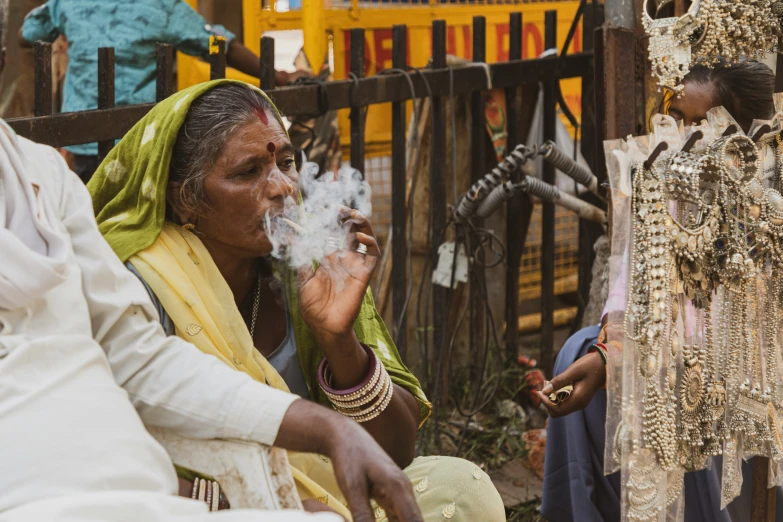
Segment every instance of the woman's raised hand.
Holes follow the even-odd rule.
[[[344,225],[349,229],[345,249],[335,251],[324,258],[318,268],[314,271],[309,267],[303,267],[298,271],[299,303],[302,317],[315,334],[335,338],[345,337],[351,333],[380,254],[378,245],[369,222],[366,217],[355,210],[346,209]],[[366,247],[366,253],[356,252],[360,244]]]

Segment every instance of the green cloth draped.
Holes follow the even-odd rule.
[[[262,91],[246,83],[230,80],[215,80],[188,88],[159,103],[127,133],[101,164],[87,186],[92,198],[99,229],[107,241],[123,262],[153,244],[161,232],[166,217],[166,194],[172,153],[178,134],[193,101],[215,87],[232,83],[242,85],[269,99]],[[413,394],[419,405],[421,424],[430,415],[431,407],[417,379],[405,366],[375,306],[369,288],[354,327],[358,340],[370,346],[383,363],[394,383]],[[284,275],[287,296],[295,333],[297,350],[311,398],[327,407],[332,405],[317,384],[317,368],[323,355],[310,330],[300,315],[294,276],[289,272]],[[278,111],[270,100],[279,124],[285,129]]]

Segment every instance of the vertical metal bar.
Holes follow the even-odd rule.
[[[580,219],[579,226],[579,261],[578,282],[579,304],[577,317],[574,324],[574,330],[581,325],[585,310],[589,300],[589,296],[592,279],[592,269],[595,259],[594,244],[603,232],[602,226]],[[596,173],[596,126],[594,92],[595,73],[591,72],[582,77],[582,104],[580,134],[580,151],[591,170]],[[582,48],[586,51],[593,50],[594,46],[596,24],[600,25],[602,21],[596,19],[598,14],[591,9],[585,12],[583,18],[583,41]],[[588,202],[600,206],[604,205],[591,193],[587,192],[580,197]],[[603,6],[600,6],[600,14],[603,15]]]
[[[52,77],[51,60],[52,47],[50,43],[38,41],[34,45],[34,50],[35,70],[34,75],[35,79],[34,116],[43,116],[52,114]]]
[[[445,166],[447,162],[445,144],[446,136],[445,110],[443,97],[435,96],[432,101],[432,137],[430,159],[430,210],[433,242],[428,253],[433,269],[437,261],[437,252],[441,242],[445,241],[446,207]],[[443,363],[449,314],[447,307],[449,290],[433,284],[432,293],[432,304],[433,350],[437,363],[435,367],[435,385],[432,391],[434,410],[440,405]],[[442,69],[446,67],[446,23],[442,20],[435,20],[432,24],[432,65],[434,69]],[[436,443],[440,445],[437,422],[435,423]]]
[[[471,159],[472,181],[476,181],[483,175],[486,161],[485,154],[486,121],[485,106],[485,94],[479,90],[471,94],[471,109],[472,117],[471,140]],[[473,62],[486,62],[486,20],[484,16],[473,16],[473,37],[472,46]]]
[[[174,92],[173,73],[173,45],[158,43],[156,47],[156,102],[160,102],[170,96]]]
[[[108,109],[114,107],[115,101],[115,57],[113,48],[101,47],[98,51],[98,109]],[[114,139],[98,142],[98,159],[101,163],[114,146]]]
[[[392,178],[392,259],[391,275],[392,291],[392,306],[394,322],[394,340],[403,361],[407,358],[407,320],[403,313],[408,289],[407,276],[407,238],[406,229],[407,207],[406,194],[407,188],[406,135],[406,102],[394,102],[392,106],[392,156],[391,160]],[[407,37],[407,27],[403,25],[394,25],[392,31],[392,63],[394,68],[404,69],[406,65]],[[364,29],[351,31],[352,70],[354,66],[354,37],[361,34],[361,68],[362,74],[364,69]],[[364,151],[362,136],[361,157],[362,164]],[[353,135],[352,137],[352,163],[353,161]]]
[[[210,54],[209,58],[210,66],[210,80],[221,79],[225,78],[226,74],[226,41],[224,37],[210,36]]]
[[[768,488],[769,458],[755,455],[752,460],[753,464],[752,484],[751,493],[751,507],[750,522],[775,522],[776,500],[776,488]]]
[[[364,123],[364,115],[367,107],[351,107],[350,114],[350,131],[351,137],[350,148],[351,146],[350,154],[351,166],[357,169],[364,175],[365,171],[364,158],[365,154],[364,139],[365,134]],[[358,78],[364,77],[365,65],[365,42],[364,29],[360,28],[351,29],[350,36],[350,48],[351,72]],[[405,55],[405,48],[402,48],[402,59],[403,63],[400,67],[404,67]],[[395,51],[396,47],[393,47],[393,54]],[[393,131],[394,133],[394,123],[392,123]],[[403,129],[403,141],[404,139],[404,127]],[[393,103],[393,114],[395,109]],[[395,45],[393,37],[393,46]],[[405,38],[403,31],[403,39]]]
[[[555,254],[555,205],[550,202],[542,202],[542,225],[540,266],[541,270],[541,367],[545,376],[551,377],[554,361],[553,349],[554,335],[554,276]],[[556,100],[555,79],[549,79],[544,82],[543,112],[544,140],[554,140],[556,136]],[[557,11],[550,10],[545,13],[545,49],[556,47],[556,35]],[[556,174],[554,166],[548,162],[544,162],[543,173],[543,181],[554,185],[556,181]]]
[[[515,361],[518,355],[519,282],[521,258],[524,247],[524,238],[526,234],[532,208],[529,197],[524,196],[511,199],[507,204],[506,229],[507,262],[506,279],[505,314],[506,330],[505,342],[506,346],[506,358],[508,362]],[[521,143],[521,130],[520,126],[521,108],[519,104],[520,88],[507,88],[505,92],[506,101],[507,141],[507,152],[512,150]],[[509,19],[509,60],[519,60],[522,56],[522,13],[512,12]],[[519,172],[511,175],[516,183],[520,180]]]
[[[485,284],[485,270],[477,264],[473,266],[473,280],[471,280],[470,311],[470,330],[471,380],[479,379],[480,358],[485,334],[485,309],[480,290]],[[487,138],[485,104],[485,92],[477,91],[471,94],[471,182],[475,182],[483,175],[486,166],[485,143]],[[472,54],[474,62],[486,62],[486,20],[484,16],[473,16]],[[474,219],[477,226],[481,226],[480,220]]]
[[[265,91],[274,89],[276,85],[275,76],[274,58],[275,54],[275,42],[274,38],[267,36],[262,36],[260,43],[260,88]]]

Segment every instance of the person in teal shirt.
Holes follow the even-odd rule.
[[[52,42],[60,35],[64,35],[68,42],[69,61],[65,79],[62,111],[67,112],[97,109],[98,81],[97,71],[98,47],[111,47],[115,48],[115,105],[129,105],[155,102],[156,93],[156,42],[170,44],[183,53],[207,59],[209,52],[209,37],[213,35],[224,36],[227,42],[227,64],[257,78],[260,74],[260,60],[221,25],[209,25],[203,17],[182,0],[51,0],[28,13],[20,32],[20,43],[27,47],[37,41]],[[86,183],[99,165],[97,142],[66,147],[75,157],[75,170]],[[288,74],[277,72],[277,84],[284,84],[303,72]]]

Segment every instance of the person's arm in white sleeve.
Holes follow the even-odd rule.
[[[244,373],[233,370],[180,338],[166,336],[156,317],[152,303],[142,284],[120,261],[98,231],[88,192],[76,175],[69,171],[62,158],[52,150],[64,178],[63,199],[60,203],[60,215],[71,239],[78,264],[82,271],[83,287],[91,316],[94,339],[103,347],[116,380],[127,392],[145,424],[170,429],[192,438],[217,438],[249,440],[294,451],[321,453],[331,458],[338,484],[347,500],[355,522],[371,522],[375,518],[369,502],[371,496],[389,513],[394,513],[401,522],[423,522],[414,497],[410,481],[368,433],[358,424],[332,410],[254,381]]]
[[[269,445],[274,443],[283,417],[296,396],[253,381],[248,375],[229,368],[215,358],[201,353],[196,347],[177,337],[167,337],[157,319],[153,306],[142,284],[122,263],[101,235],[96,224],[89,194],[77,176],[68,171],[63,162],[64,188],[63,221],[71,238],[77,262],[82,272],[82,285],[88,303],[94,338],[104,349],[117,383],[125,389],[145,424],[170,429],[193,438],[222,438],[252,440]]]

